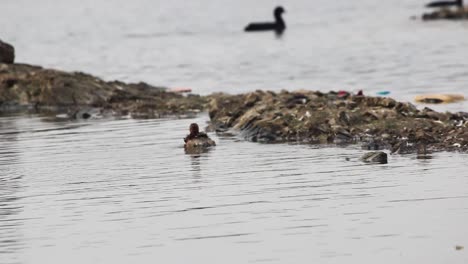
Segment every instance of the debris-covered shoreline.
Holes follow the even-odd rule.
[[[335,144],[362,143],[364,148],[371,150],[389,149],[393,152],[402,153],[441,151],[459,151],[468,152],[468,112],[442,113],[426,108],[420,110],[410,103],[397,101],[386,97],[376,97],[305,90],[290,92],[257,91],[244,94],[231,95],[220,93],[204,96],[191,94],[187,95],[171,92],[164,88],[152,86],[145,83],[129,84],[118,81],[108,82],[88,74],[77,72],[72,73],[23,64],[0,64],[0,113],[25,111],[43,113],[61,114],[66,113],[69,118],[87,118],[97,115],[130,116],[134,118],[154,118],[195,113],[208,110],[212,125],[218,131],[233,131],[247,140],[263,142],[293,142],[326,144],[330,143]]]
[[[236,95],[218,94],[212,96],[212,100],[209,106],[209,114],[214,128],[219,131],[233,131],[248,140],[262,142],[297,142],[322,144],[361,143],[365,149],[389,149],[395,153],[426,153],[432,151],[468,151],[468,113],[461,112],[455,113],[440,113],[427,108],[420,110],[410,103],[400,102],[390,98],[360,96],[350,95],[345,98],[340,98],[336,92],[326,93],[302,90],[294,92],[282,91],[278,93],[267,91],[256,91],[251,93]]]
[[[0,64],[0,113],[5,112],[31,111],[42,113],[50,112],[55,113],[66,113],[75,118],[77,113],[83,113],[84,117],[91,115],[86,109],[93,109],[92,113],[96,112],[113,115],[128,115],[139,118],[152,118],[173,115],[192,113],[196,113],[204,109],[207,102],[207,98],[196,95],[185,96],[177,93],[171,92],[164,88],[152,86],[145,83],[126,83],[118,81],[107,82],[94,76],[79,72],[67,72],[39,67],[25,64]]]

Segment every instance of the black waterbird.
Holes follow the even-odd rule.
[[[440,8],[447,7],[456,6],[460,8],[463,7],[463,0],[457,0],[453,1],[438,1],[432,2],[427,4],[426,7],[433,8]]]
[[[283,7],[279,6],[274,9],[273,14],[274,14],[275,22],[261,22],[251,23],[246,26],[244,30],[247,32],[264,31],[274,31],[278,33],[282,33],[286,28],[286,25],[282,17],[282,15],[285,11]]]

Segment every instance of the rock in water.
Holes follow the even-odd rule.
[[[0,40],[0,63],[2,63],[13,64],[14,62],[15,53],[14,48],[13,46]]]
[[[370,152],[363,155],[360,160],[366,163],[373,163],[386,164],[388,163],[387,159],[387,155],[386,153],[381,151],[376,151],[378,152]]]

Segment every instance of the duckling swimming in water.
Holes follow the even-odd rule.
[[[282,15],[285,11],[283,7],[279,6],[274,9],[273,14],[274,14],[275,22],[263,22],[251,23],[246,26],[244,30],[244,31],[248,32],[261,31],[270,31],[270,30],[274,31],[278,33],[282,33],[286,28],[286,25],[282,17]]]
[[[198,124],[194,123],[192,123],[189,128],[190,133],[184,138],[185,145],[184,146],[185,149],[204,148],[210,147],[216,145],[214,141],[209,138],[207,134],[203,132],[199,132],[199,128]]]

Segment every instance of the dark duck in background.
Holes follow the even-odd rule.
[[[432,2],[427,4],[426,7],[433,8],[445,8],[455,6],[459,8],[462,8],[463,6],[463,0],[457,0],[453,1],[438,1]]]
[[[275,22],[262,22],[250,23],[250,24],[246,26],[244,30],[247,32],[266,31],[274,31],[279,34],[280,34],[286,29],[286,25],[282,17],[282,15],[285,11],[283,7],[279,6],[274,9],[273,14],[274,14]]]

